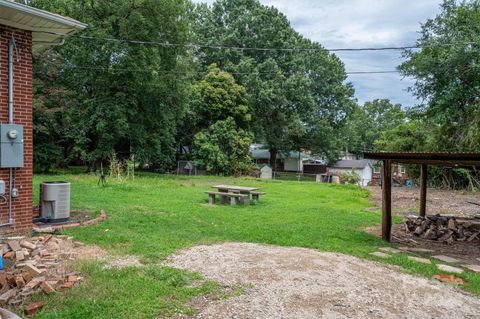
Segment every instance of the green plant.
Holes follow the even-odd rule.
[[[358,185],[358,184],[361,180],[361,176],[356,172],[352,169],[352,171],[350,172],[345,172],[340,174],[341,179],[345,184],[349,184]]]

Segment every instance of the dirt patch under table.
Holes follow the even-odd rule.
[[[292,248],[243,243],[227,243],[208,246],[197,246],[180,252],[168,259],[167,265],[200,273],[205,277],[231,287],[237,285],[247,287],[243,294],[225,299],[203,303],[195,318],[478,318],[480,314],[480,299],[454,287],[399,272],[392,267],[386,267],[370,261],[364,261],[354,257],[341,254],[325,253],[310,249]]]

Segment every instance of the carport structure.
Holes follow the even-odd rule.
[[[392,177],[392,164],[411,164],[420,166],[420,207],[419,216],[426,216],[427,179],[428,173],[428,166],[431,165],[447,167],[462,167],[471,169],[480,167],[480,153],[446,152],[364,152],[364,158],[382,161],[382,239],[390,243],[391,237],[392,216],[391,201]]]

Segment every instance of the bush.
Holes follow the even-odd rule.
[[[343,183],[348,184],[359,184],[361,180],[361,176],[356,172],[353,169],[351,172],[347,172],[340,174],[341,180],[342,178]]]

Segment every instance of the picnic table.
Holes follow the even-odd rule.
[[[215,200],[215,196],[218,195],[221,203],[226,203],[230,200],[231,205],[236,205],[238,200],[239,200],[241,204],[250,204],[250,197],[251,195],[254,202],[258,202],[260,195],[265,195],[265,193],[258,192],[256,191],[260,189],[257,187],[249,187],[233,185],[215,185],[211,188],[215,188],[219,191],[215,192],[207,192],[209,195],[209,203],[214,204]]]
[[[248,187],[232,185],[215,185],[211,187],[213,188],[217,188],[219,192],[226,192],[226,193],[230,192],[244,194],[249,194],[254,191],[258,190],[260,188],[254,187]]]

